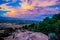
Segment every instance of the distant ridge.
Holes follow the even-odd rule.
[[[17,18],[5,17],[1,17],[0,15],[0,23],[14,23],[25,24],[30,24],[35,23],[39,23],[39,21],[31,20],[25,20],[22,18]]]

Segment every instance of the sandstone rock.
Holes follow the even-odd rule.
[[[46,34],[35,32],[26,31],[24,32],[19,32],[15,33],[14,38],[14,40],[48,40],[48,36],[44,35]]]

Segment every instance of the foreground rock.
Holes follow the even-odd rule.
[[[13,35],[6,38],[4,39],[7,40],[48,40],[48,38],[45,34],[41,33],[34,32],[26,31],[24,32],[15,32]]]

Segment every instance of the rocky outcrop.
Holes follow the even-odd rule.
[[[13,35],[6,38],[4,39],[7,40],[48,40],[48,36],[45,35],[45,34],[38,32],[32,32],[28,31],[22,32],[21,31],[13,33]]]

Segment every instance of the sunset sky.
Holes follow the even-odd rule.
[[[60,0],[0,0],[0,16],[7,17],[17,18],[21,18],[33,20],[39,20],[45,18],[47,16],[51,17],[53,15],[57,13],[60,13]]]

